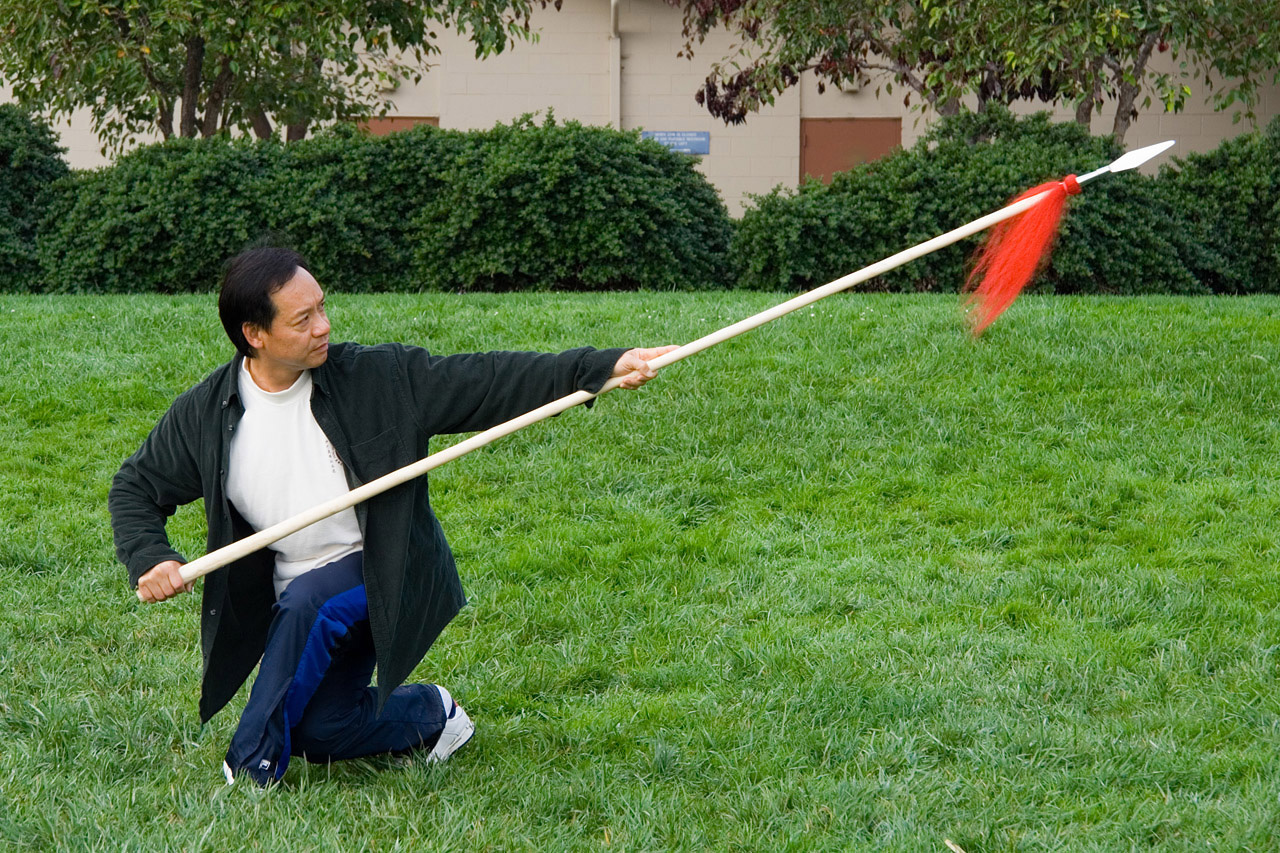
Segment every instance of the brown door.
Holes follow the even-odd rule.
[[[389,116],[365,119],[359,123],[360,128],[375,136],[383,136],[394,132],[408,129],[421,124],[426,124],[439,127],[439,117],[431,117]]]
[[[901,118],[801,118],[801,137],[800,180],[810,175],[828,183],[836,172],[844,171],[860,163],[871,161],[885,155],[901,144]]]

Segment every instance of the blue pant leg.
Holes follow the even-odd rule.
[[[401,754],[418,749],[429,749],[434,746],[444,726],[446,713],[435,685],[404,685],[393,691],[380,715],[376,712],[377,690],[369,685],[374,667],[373,642],[366,623],[353,629],[348,639],[335,654],[329,669],[292,733],[292,751],[315,763],[386,753]]]
[[[261,785],[283,776],[291,753],[290,733],[329,668],[331,653],[346,640],[353,626],[363,621],[367,629],[367,602],[364,594],[361,554],[355,554],[327,566],[310,571],[294,580],[276,602],[265,651],[251,693],[225,759],[233,772],[245,772]]]

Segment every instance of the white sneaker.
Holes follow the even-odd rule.
[[[224,760],[222,767],[226,780],[226,784],[229,786],[235,784],[235,777],[228,763]]]
[[[468,742],[474,734],[475,726],[464,710],[453,699],[450,694],[444,687],[437,685],[446,713],[445,725],[436,744],[427,757],[427,762],[440,762],[445,760],[453,753]]]

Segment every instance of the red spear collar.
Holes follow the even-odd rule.
[[[993,226],[963,289],[969,294],[965,304],[973,306],[973,334],[978,335],[1009,307],[1034,276],[1044,268],[1056,237],[1068,195],[1080,194],[1081,188],[1076,175],[1068,175],[1063,180],[1046,183],[1030,189],[1012,201],[1016,202],[1043,193],[1045,198],[1022,214]]]

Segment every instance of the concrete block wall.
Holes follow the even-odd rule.
[[[559,119],[575,119],[586,124],[609,124],[609,4],[584,0],[568,0],[560,12],[548,9],[535,12],[534,23],[539,32],[536,42],[519,42],[501,54],[479,60],[466,36],[447,29],[439,31],[440,53],[432,58],[433,65],[418,86],[405,86],[393,97],[400,115],[438,116],[441,127],[455,129],[483,129],[499,122],[509,122],[526,113],[553,111]]]
[[[54,124],[54,130],[58,134],[60,144],[67,149],[66,160],[73,168],[84,169],[92,169],[108,165],[112,158],[102,152],[102,144],[93,132],[91,115],[88,109],[77,110],[69,119],[64,118]],[[13,101],[11,89],[0,84],[0,104]],[[134,144],[158,141],[162,138],[158,132],[153,135],[147,135],[136,140]]]
[[[710,115],[693,97],[703,84],[711,63],[730,48],[728,35],[717,33],[696,47],[693,59],[677,57],[684,46],[681,13],[658,0],[623,0],[619,26],[622,42],[622,128],[658,131],[701,131],[710,134],[710,154],[699,158],[698,167],[719,190],[731,213],[738,216],[750,193],[765,193],[778,184],[793,185],[798,174],[800,98],[797,92],[789,91],[741,125],[728,125]]]

